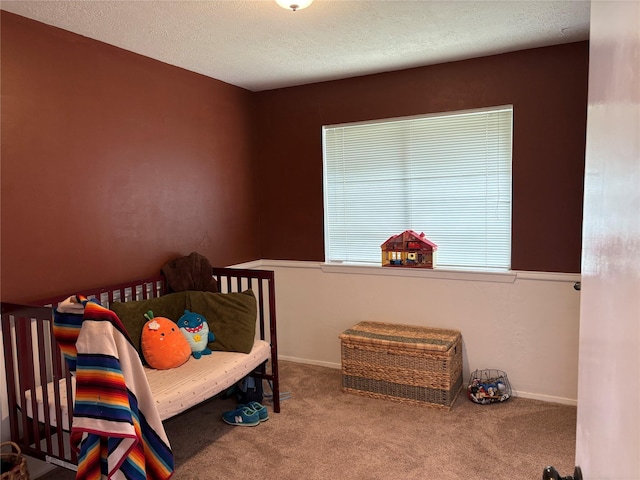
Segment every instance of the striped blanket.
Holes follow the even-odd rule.
[[[71,432],[71,443],[79,451],[78,470],[75,478],[92,480],[109,479],[167,479],[172,476],[174,468],[173,455],[149,388],[140,358],[116,314],[94,302],[78,296],[67,299],[54,310],[54,332],[67,361],[76,369],[76,394]],[[81,309],[82,322],[77,322]],[[73,345],[74,331],[78,335]]]

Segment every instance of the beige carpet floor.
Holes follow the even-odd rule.
[[[339,370],[288,362],[281,362],[281,387],[292,396],[282,403],[282,413],[274,414],[268,401],[270,419],[256,427],[233,427],[221,421],[221,413],[234,407],[233,399],[215,399],[166,422],[165,427],[173,448],[176,466],[175,479],[262,479],[273,480],[378,479],[499,480],[503,479],[538,480],[547,464],[555,466],[562,476],[573,474],[575,449],[576,408],[515,397],[503,403],[483,406],[474,404],[461,394],[450,411],[410,405],[341,392],[341,374]],[[74,472],[58,469],[41,478],[66,480],[74,478]]]

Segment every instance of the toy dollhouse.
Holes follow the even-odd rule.
[[[436,263],[437,249],[437,245],[426,238],[424,233],[418,234],[412,230],[407,230],[399,234],[391,237],[381,245],[382,255],[382,266],[386,267],[389,266],[414,267],[425,268],[434,268]]]

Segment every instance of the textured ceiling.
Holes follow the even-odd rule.
[[[588,39],[590,2],[581,0],[541,1],[475,1],[316,0],[308,8],[294,12],[281,9],[273,0],[109,1],[29,1],[2,1],[0,5],[2,9],[254,91],[258,91],[408,68]]]

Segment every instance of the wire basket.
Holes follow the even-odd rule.
[[[0,448],[6,446],[10,446],[17,451],[16,452],[6,453],[1,453],[1,471],[0,480],[28,480],[30,479],[25,456],[21,454],[21,450],[17,444],[10,441],[0,443]]]
[[[511,396],[512,392],[506,371],[492,369],[485,369],[483,370],[475,370],[470,376],[467,394],[468,398],[473,402],[479,404],[488,404],[507,401]]]

